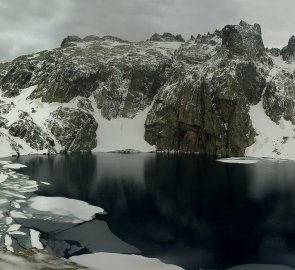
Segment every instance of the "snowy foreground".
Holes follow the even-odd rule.
[[[174,265],[167,265],[156,259],[152,259],[141,256],[133,255],[114,254],[106,253],[96,253],[98,254],[81,255],[83,256],[72,257],[71,260],[81,265],[88,267],[93,270],[179,270],[184,269]],[[235,266],[227,270],[292,270],[293,268],[277,265],[268,265],[251,264],[247,265]]]
[[[69,260],[60,259],[55,257],[44,251],[31,250],[24,253],[15,254],[6,252],[0,252],[0,269],[7,270],[36,270],[43,269],[54,270],[52,269],[61,270],[80,270],[84,269],[97,270],[179,270],[184,269],[177,266],[165,264],[158,260],[135,255],[112,254],[108,253],[101,253],[85,255],[74,257]],[[292,270],[293,268],[277,265],[248,265],[236,266],[227,270]]]

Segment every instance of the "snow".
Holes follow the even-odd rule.
[[[19,231],[13,231],[8,233],[10,234],[8,235],[26,235],[26,233]]]
[[[131,149],[137,150],[142,152],[146,152],[155,151],[155,146],[152,146],[144,140],[144,134],[145,130],[144,126],[146,118],[151,106],[140,112],[132,119],[119,117],[114,119],[109,120],[102,117],[101,112],[97,109],[93,95],[91,98],[92,105],[95,110],[94,116],[99,126],[97,130],[97,146],[92,152],[107,152],[120,150]]]
[[[277,265],[255,264],[247,264],[249,265],[245,265],[235,266],[227,270],[292,270],[294,269],[286,266],[281,265]]]
[[[0,175],[0,183],[4,182],[4,180],[5,182],[8,177],[8,175],[6,175],[1,172]]]
[[[11,202],[11,206],[18,209],[21,207],[19,203],[17,202]]]
[[[97,108],[93,96],[90,99],[95,110],[93,115],[98,123],[99,127],[97,131],[97,138],[98,146],[92,151],[97,152],[105,152],[128,149],[134,149],[143,152],[155,151],[155,147],[148,144],[144,139],[144,126],[147,115],[151,107],[146,108],[145,110],[141,111],[132,119],[127,118],[105,119]],[[68,103],[44,103],[39,99],[31,100],[27,99],[34,90],[36,86],[34,86],[22,90],[19,96],[12,98],[1,97],[2,100],[9,105],[12,101],[18,105],[11,108],[8,114],[2,115],[9,121],[6,125],[10,125],[19,120],[19,115],[21,111],[26,112],[31,116],[33,120],[42,130],[50,135],[52,135],[48,129],[47,120],[53,119],[50,114],[61,106],[64,108],[77,108],[77,102],[82,97],[77,97],[73,99]],[[11,148],[11,139],[21,146],[19,151],[21,155],[32,154],[43,154],[45,150],[39,151],[31,148],[25,141],[15,137],[11,137],[6,129],[0,128],[1,135],[0,136],[0,148],[1,150],[0,157],[7,157],[17,153]],[[63,149],[53,136],[50,136],[55,140],[56,151],[59,152]],[[8,169],[9,168],[17,169],[16,165],[6,164]],[[32,108],[36,109],[36,113],[32,113]],[[163,42],[160,46],[166,46]],[[177,43],[179,47],[182,43]],[[172,47],[177,45],[173,45],[169,43]]]
[[[18,231],[20,229],[21,225],[19,224],[15,224],[11,225],[8,229],[7,232]]]
[[[292,74],[295,68],[295,62],[290,62],[284,61],[281,55],[280,55],[277,57],[272,56],[270,55],[274,64],[274,68],[271,70],[270,74],[271,76],[275,76],[276,74],[282,70],[285,70],[291,73]]]
[[[70,260],[71,260],[83,266],[89,267],[90,269],[97,270],[140,270],[182,270],[184,269],[174,265],[166,264],[157,259],[144,257],[139,255],[131,255],[111,253],[106,253],[100,252],[102,253],[97,253],[71,257]]]
[[[0,153],[0,157],[6,157],[11,156],[16,153],[13,151],[10,145],[10,142],[8,138],[3,130],[3,128],[0,128],[0,132],[2,131],[3,132],[2,135],[0,134],[0,149],[1,149]]]
[[[13,221],[14,220],[10,217],[6,217],[5,220],[6,225],[10,225]]]
[[[0,161],[0,165],[6,165],[12,163],[9,161]]]
[[[243,164],[254,164],[260,161],[257,159],[246,159],[242,157],[240,158],[231,158],[217,159],[218,162],[228,163]]]
[[[144,127],[147,115],[151,107],[139,112],[133,119],[127,118],[117,118],[109,120],[102,117],[100,110],[98,110],[93,95],[90,100],[95,111],[93,114],[99,126],[97,130],[97,147],[92,151],[97,152],[108,152],[129,149],[133,149],[142,152],[148,152],[156,150],[155,146],[149,145],[144,139],[145,128]],[[254,127],[258,133],[254,144],[246,149],[245,156],[278,158],[285,159],[291,159],[295,160],[295,151],[293,151],[295,144],[294,126],[289,122],[282,119],[278,126],[267,117],[260,103],[251,107],[250,114]],[[64,108],[77,108],[77,102],[82,97],[77,97],[66,103],[43,103],[40,98],[32,100],[27,99],[37,87],[36,85],[21,90],[18,96],[10,98],[1,96],[3,90],[0,90],[0,98],[4,105],[12,105],[8,113],[3,113],[0,115],[8,120],[8,126],[18,121],[20,112],[27,112],[33,120],[42,130],[50,135],[54,139],[56,151],[59,152],[63,149],[48,129],[47,121],[52,119],[51,113],[61,106]],[[148,55],[150,50],[156,50],[165,56],[171,55],[180,47],[188,49],[191,47],[197,47],[187,52],[187,56],[194,53],[197,55],[207,55],[215,51],[218,45],[210,45],[209,40],[214,40],[220,43],[221,39],[215,35],[204,44],[198,40],[199,44],[193,41],[187,43],[175,42],[151,42],[127,43],[110,40],[106,40],[99,43],[106,48],[112,49],[118,46],[129,46],[139,55]],[[19,145],[19,149],[21,155],[32,154],[43,154],[45,150],[39,151],[33,149],[24,140],[11,136],[6,128],[0,127],[0,157],[10,156],[16,154],[11,145],[13,142]],[[268,81],[284,70],[293,73],[295,66],[295,62],[288,62],[283,60],[281,55],[277,57],[269,56],[273,59],[274,66],[270,71]],[[211,79],[212,73],[210,71],[211,67],[215,65],[216,61],[211,60],[204,64],[191,67],[191,71],[186,75],[187,80],[192,80],[195,70],[199,74],[207,76],[207,79]],[[177,97],[173,90],[177,85],[166,85],[166,91],[163,91],[165,99],[172,100]],[[85,48],[97,42],[80,42],[76,44],[78,47]],[[1,163],[5,168],[18,169],[16,165]],[[0,173],[0,183],[6,182],[7,176]],[[77,65],[83,65],[77,57]],[[122,91],[125,92],[126,85],[122,85]],[[245,163],[245,161],[239,161],[235,160],[235,163]],[[30,57],[36,57],[40,54],[35,54]],[[223,162],[233,162],[228,160]],[[36,111],[34,114],[32,108]],[[109,59],[113,59],[112,55]]]
[[[104,40],[101,44],[102,47],[109,49],[113,49],[114,47],[121,46],[130,46],[130,44],[128,43],[115,41],[109,40]]]
[[[13,164],[8,164],[3,166],[3,168],[14,169],[18,169],[22,168],[27,167],[26,165],[15,163],[11,163]]]
[[[152,41],[154,42],[150,42],[151,45],[161,53],[166,56],[169,56],[169,53],[175,53],[173,52],[180,48],[181,45],[185,43],[179,42],[167,42],[163,41],[159,42]],[[166,50],[168,49],[169,51]]]
[[[41,242],[40,241],[40,237],[39,239],[40,234],[41,233],[33,229],[30,229],[31,245],[33,247],[38,249],[42,249],[44,248]]]
[[[40,251],[35,249],[27,253],[21,253],[13,254],[9,252],[0,251],[0,270],[30,270],[51,269],[61,269],[75,270],[82,269],[68,260],[57,258],[45,251]]]
[[[0,200],[0,205],[3,204],[5,204],[9,202],[7,199],[3,198],[1,199]]]
[[[42,181],[41,183],[40,181],[41,184],[49,186],[50,185],[52,185],[50,183]]]
[[[20,211],[16,211],[14,210],[10,212],[10,216],[14,219],[27,219],[32,217],[32,215],[28,214],[24,214],[24,213]]]
[[[73,199],[70,199],[62,197],[51,197],[37,196],[29,199],[29,204],[30,208],[43,212],[49,212],[54,215],[61,216],[69,217],[73,217],[72,223],[78,223],[91,220],[96,213],[100,213],[101,214],[105,213],[103,209],[99,207],[90,205],[85,202]]]
[[[16,197],[25,199],[26,197],[22,195],[15,193],[17,192],[13,192],[6,190],[5,190],[2,192],[6,195],[11,196],[15,196]]]
[[[246,149],[245,155],[255,157],[264,157],[295,160],[295,131],[294,133],[295,126],[290,122],[283,119],[280,120],[279,124],[277,124],[270,119],[266,114],[262,106],[262,102],[260,102],[256,105],[251,106],[249,113],[252,121],[253,126],[258,134],[255,139],[255,143]]]
[[[20,93],[17,97],[9,98],[4,97],[0,96],[2,101],[8,104],[14,103],[17,106],[12,106],[9,112],[6,114],[0,115],[8,120],[8,126],[19,120],[19,114],[22,112],[27,112],[32,118],[35,124],[42,128],[42,130],[49,133],[46,122],[46,120],[51,119],[50,113],[56,110],[60,106],[63,104],[59,103],[50,103],[50,104],[41,102],[41,99],[37,99],[33,100],[27,99],[34,90],[35,90],[36,86],[33,86],[28,88],[22,89]],[[12,149],[11,144],[11,137],[18,145],[22,146],[19,149],[20,154],[24,155],[29,154],[43,154],[45,150],[39,151],[32,148],[23,140],[19,138],[10,136],[7,129],[0,128],[0,157],[5,157],[15,155],[16,151]],[[57,151],[61,151],[61,147],[57,141],[55,141]],[[69,107],[73,106],[72,103],[67,103],[66,106]],[[33,107],[37,111],[33,114],[32,112]]]
[[[13,252],[14,251],[12,245],[12,239],[7,233],[5,236],[5,245],[7,249],[8,250]]]

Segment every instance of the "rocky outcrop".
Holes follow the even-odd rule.
[[[27,112],[22,112],[19,116],[19,120],[15,122],[8,127],[9,134],[15,137],[19,138],[23,140],[30,145],[30,147],[38,151],[44,151],[45,153],[54,154],[56,153],[54,146],[55,146],[54,140],[45,132],[38,126],[34,123],[32,118]]]
[[[247,98],[250,103],[252,104],[256,104],[260,101],[262,94],[263,91],[266,85],[266,80],[260,72],[254,62],[250,61],[251,62],[242,62],[237,65],[236,70],[237,85],[239,90],[244,92],[244,94]]]
[[[49,121],[48,125],[51,132],[63,148],[63,151],[79,152],[90,151],[96,147],[96,132],[98,125],[92,115],[76,109],[63,108],[59,108],[51,114],[53,119]]]
[[[119,39],[115,40],[106,38],[89,42],[80,41],[84,45],[83,49],[72,41],[78,42],[76,37],[67,37],[63,43],[70,42],[73,46],[64,45],[62,49],[41,52],[35,55],[20,57],[10,63],[0,65],[0,79],[3,93],[7,97],[13,97],[19,94],[21,89],[36,85],[36,90],[31,94],[30,99],[41,98],[43,102],[58,102],[62,103],[67,102],[78,96],[88,98],[94,93],[97,103],[97,107],[102,110],[103,115],[109,119],[119,116],[126,117],[133,117],[139,111],[150,105],[158,89],[165,81],[164,75],[166,67],[171,65],[173,49],[168,48],[154,47],[147,43],[138,43],[130,45]]]
[[[146,140],[152,144],[156,144],[157,149],[163,150],[167,149],[179,151],[197,152],[230,156],[243,155],[245,148],[254,142],[255,133],[248,112],[250,105],[258,103],[266,83],[265,79],[255,63],[242,57],[238,60],[232,56],[232,52],[237,52],[235,48],[247,46],[240,42],[244,37],[245,30],[249,38],[255,42],[257,33],[248,25],[242,24],[233,28],[233,34],[229,31],[229,42],[225,42],[224,30],[221,37],[219,30],[212,34],[197,37],[197,39],[191,41],[177,51],[172,73],[167,83],[160,90],[153,107],[148,116],[146,123]],[[241,39],[234,39],[236,33]],[[251,44],[254,51],[256,44]],[[241,53],[250,53],[243,50]],[[249,34],[253,33],[254,37]]]
[[[288,60],[292,60],[290,59],[294,60],[295,58],[295,36],[291,36],[291,38],[289,40],[288,45],[281,50],[281,54],[283,58],[285,61]]]
[[[157,33],[154,33],[149,40],[151,41],[155,41],[162,42],[162,41],[169,42],[185,42],[184,38],[179,34],[175,35],[174,35],[170,33],[165,33],[161,35]]]
[[[74,36],[69,36],[64,39],[61,44],[61,48],[72,47],[70,46],[75,46],[75,43],[78,43],[83,41],[80,37],[73,35]]]
[[[295,124],[295,88],[293,75],[286,71],[287,70],[282,70],[271,79],[267,86],[265,90],[263,102],[263,106],[267,114],[274,122],[279,123],[279,120],[282,118]]]
[[[262,38],[261,29],[259,24],[250,25],[243,21],[241,21],[239,25],[229,25],[225,26],[222,30],[222,43],[231,53],[240,55],[244,55],[250,58],[263,56],[265,50]]]
[[[9,121],[5,118],[0,116],[0,128],[3,127],[5,127],[8,122]]]
[[[85,110],[85,111],[90,113],[93,112],[94,112],[94,108],[93,108],[91,103],[89,99],[85,98],[80,98],[77,103],[77,107],[80,109]]]

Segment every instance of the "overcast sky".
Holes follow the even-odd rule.
[[[83,37],[90,34],[99,35],[112,35],[133,41],[146,39],[154,33],[170,32],[175,34],[180,33],[186,38],[199,33],[213,32],[216,28],[221,29],[227,24],[237,24],[242,19],[252,24],[257,23],[261,24],[265,47],[282,47],[286,45],[290,36],[295,34],[295,18],[294,14],[295,6],[295,0],[168,0],[0,0],[0,61],[10,60],[17,56],[59,46],[63,38],[73,34]]]

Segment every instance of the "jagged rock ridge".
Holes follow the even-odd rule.
[[[154,34],[149,40],[142,42],[130,42],[113,37],[88,36],[82,39],[76,36],[70,36],[64,39],[60,48],[50,51],[43,51],[33,55],[22,56],[9,63],[0,64],[0,82],[2,97],[0,97],[0,130],[3,143],[9,143],[13,149],[21,152],[25,149],[43,151],[53,153],[60,151],[83,151],[98,150],[108,133],[100,127],[110,127],[110,138],[124,141],[123,135],[128,133],[123,123],[142,122],[138,132],[150,145],[154,145],[157,150],[196,152],[229,156],[239,156],[247,154],[265,153],[260,149],[270,149],[267,155],[281,155],[293,142],[291,130],[288,134],[281,128],[282,124],[295,125],[294,108],[294,70],[295,38],[291,37],[287,46],[281,50],[277,49],[265,49],[259,24],[250,25],[242,20],[239,25],[227,25],[221,30],[191,38],[185,42],[181,36],[168,33],[162,35]],[[257,110],[278,128],[275,139],[262,133],[259,128],[259,121],[252,112]],[[291,138],[285,146],[276,140],[287,141],[281,137]],[[18,99],[22,101],[22,105],[17,104]],[[127,148],[133,148],[131,144]]]

